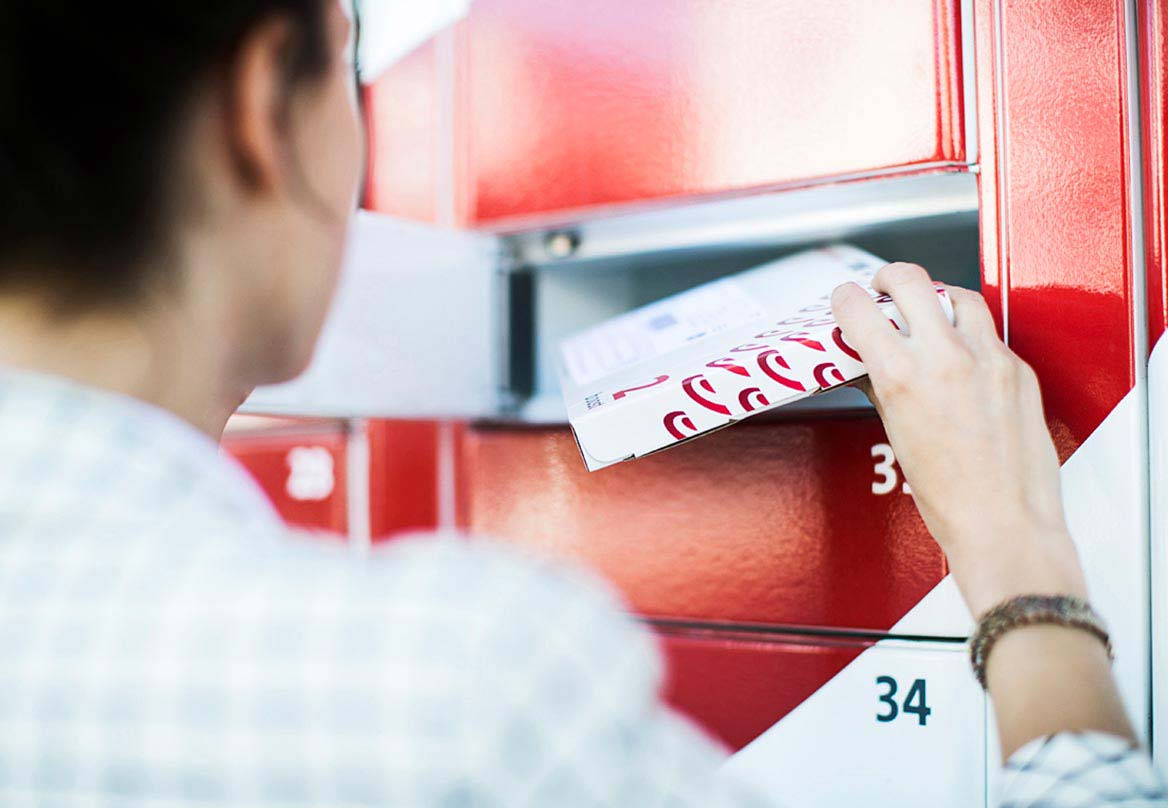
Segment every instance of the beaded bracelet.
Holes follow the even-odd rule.
[[[1111,641],[1105,623],[1084,599],[1068,595],[1023,595],[1008,600],[990,609],[979,619],[976,630],[970,642],[970,658],[974,673],[980,685],[986,689],[986,661],[995,643],[1005,634],[1014,628],[1030,625],[1048,624],[1082,629],[1097,637],[1105,645],[1109,658],[1113,658]]]

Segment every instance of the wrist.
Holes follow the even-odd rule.
[[[975,632],[970,639],[970,656],[975,675],[982,686],[986,687],[986,661],[999,641],[1011,633],[1038,626],[1050,626],[1060,628],[1071,628],[1094,636],[1105,648],[1110,659],[1111,653],[1111,641],[1105,622],[1082,597],[1061,595],[1026,595],[1012,598],[992,608],[979,617]]]
[[[1025,531],[995,532],[995,538],[977,543],[968,543],[950,552],[948,558],[951,571],[972,615],[976,618],[1002,602],[1023,595],[1070,595],[1087,600],[1086,584],[1073,542],[1064,528],[1051,531]]]

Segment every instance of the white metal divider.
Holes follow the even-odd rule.
[[[1139,30],[1135,0],[1125,0],[1124,11],[1126,54],[1128,153],[1128,202],[1131,222],[1129,236],[1131,261],[1135,390],[1142,405],[1137,425],[1139,436],[1136,461],[1145,471],[1139,491],[1141,524],[1146,545],[1147,598],[1148,675],[1147,713],[1143,729],[1148,742],[1154,744],[1154,707],[1155,669],[1152,606],[1155,590],[1152,579],[1151,546],[1150,446],[1149,442],[1150,396],[1147,359],[1149,355],[1148,336],[1147,271],[1145,247],[1142,159],[1142,122],[1140,104],[1139,55]]]

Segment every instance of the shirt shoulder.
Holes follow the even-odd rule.
[[[257,585],[270,590],[267,600],[278,610],[294,598],[316,613],[317,620],[383,622],[382,633],[418,654],[423,646],[440,646],[443,662],[462,654],[468,659],[512,660],[514,664],[553,652],[566,654],[587,652],[578,662],[581,669],[608,664],[621,655],[635,657],[646,687],[659,681],[661,673],[656,647],[647,631],[628,615],[625,605],[611,586],[590,571],[495,541],[451,533],[417,534],[396,539],[362,554],[351,553],[345,546],[295,532],[283,546],[265,544],[253,562],[258,568]],[[422,634],[443,638],[441,643],[419,641]]]
[[[459,794],[475,802],[497,798],[501,804],[637,805],[640,798],[674,805],[718,805],[722,787],[714,776],[722,754],[705,736],[658,701],[663,669],[651,634],[628,615],[614,592],[589,572],[534,556],[488,540],[436,535],[402,538],[363,557],[298,540],[263,576],[263,604],[299,603],[245,620],[231,631],[246,633],[265,654],[252,662],[260,670],[276,672],[325,666],[316,680],[302,678],[296,699],[313,703],[345,702],[350,708],[332,731],[351,738],[367,734],[371,743],[349,754],[345,767],[369,774],[402,765],[392,788],[407,784],[418,804],[438,804]],[[276,650],[281,641],[293,644],[292,658]],[[246,601],[235,600],[233,611],[247,615]]]

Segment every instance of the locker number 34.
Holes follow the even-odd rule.
[[[900,717],[916,715],[919,726],[926,726],[928,717],[933,710],[927,706],[926,681],[923,677],[914,680],[902,700],[898,700],[899,685],[893,676],[880,676],[875,679],[878,690],[878,699],[882,710],[876,714],[876,721],[883,723],[891,722]]]

